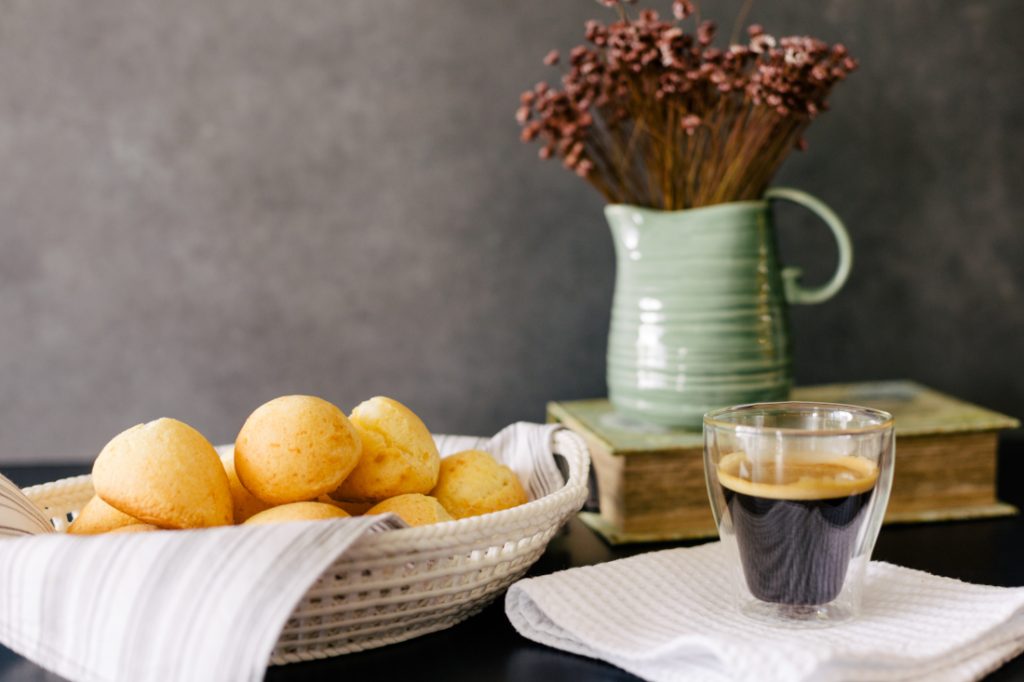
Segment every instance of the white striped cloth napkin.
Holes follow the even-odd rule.
[[[45,517],[20,490],[15,484],[0,474],[0,538],[52,533],[54,529],[50,523]]]
[[[839,682],[843,680],[957,682],[976,680],[1024,650],[1024,588],[1002,588],[974,585],[880,562],[869,564],[863,614],[856,620],[824,629],[790,629],[763,625],[721,605],[721,598],[731,592],[729,556],[719,542],[688,549],[667,550],[519,581],[506,593],[506,612],[515,629],[529,639],[576,654],[601,659],[648,680],[660,682],[790,681]]]
[[[262,679],[278,636],[296,604],[321,573],[366,533],[382,532],[405,525],[394,515],[358,517],[333,521],[214,528],[201,530],[80,537],[53,532],[49,523],[11,481],[0,479],[0,642],[34,662],[69,679],[90,682],[189,682]],[[550,448],[555,427],[522,423],[510,426],[491,439],[450,436],[436,436],[442,456],[467,448],[483,448],[517,472],[533,499],[564,484]]]

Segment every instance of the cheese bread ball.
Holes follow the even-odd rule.
[[[237,437],[234,458],[235,471],[244,488],[264,502],[276,505],[313,499],[336,489],[357,464],[362,448],[358,433],[341,410],[329,402],[313,396],[292,395],[274,399],[256,409],[248,418]]]
[[[110,531],[112,533],[129,533],[146,532],[160,530],[160,528],[151,524],[143,524],[138,523],[121,527]]]
[[[367,511],[366,515],[382,514],[390,512],[399,515],[409,526],[419,526],[454,520],[453,518],[435,498],[420,494],[413,493],[396,496],[379,503]]]
[[[235,524],[240,524],[252,516],[273,506],[261,500],[253,495],[241,484],[235,471],[234,460],[232,456],[222,461],[227,475],[232,499],[233,513],[233,520]]]
[[[397,401],[384,397],[374,397],[356,406],[350,417],[363,443],[363,455],[359,463],[336,491],[331,494],[335,499],[356,502],[376,502],[407,493],[429,493],[436,483],[441,459],[429,430],[413,412]]]
[[[317,502],[297,502],[274,507],[254,515],[245,521],[243,525],[249,525],[299,521],[315,521],[339,518],[345,518],[349,516],[345,511],[333,505]]]
[[[478,450],[467,450],[442,459],[438,483],[432,494],[454,518],[459,519],[488,513],[514,507],[527,502],[528,497],[520,481],[512,470],[496,461],[489,453]]]
[[[109,532],[119,528],[139,523],[138,519],[119,511],[106,503],[97,496],[93,496],[90,500],[82,509],[79,514],[67,529],[67,533],[87,535]]]
[[[94,463],[92,477],[97,495],[110,505],[142,522],[166,528],[194,528],[232,524],[232,501],[226,473],[214,448],[199,432],[185,423],[172,419],[162,418],[130,428],[112,439],[103,449]]]

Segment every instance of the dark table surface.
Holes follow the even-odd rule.
[[[605,664],[538,645],[520,637],[506,620],[500,599],[478,615],[450,629],[379,649],[320,661],[269,668],[268,681],[335,679],[366,680],[391,679],[440,679],[454,681],[494,681],[561,680],[586,681],[637,680],[634,676]],[[1024,516],[998,519],[916,525],[885,526],[881,532],[873,558],[972,582],[1004,586],[1024,586]],[[538,575],[571,567],[598,563],[643,552],[696,543],[685,543],[610,547],[575,518],[553,541],[529,574]],[[1015,431],[1002,439],[1000,450],[1000,498],[1024,507],[1024,434]],[[61,679],[0,646],[0,679],[54,682]],[[3,473],[22,486],[86,472],[86,467],[50,467],[6,467]],[[995,682],[1024,681],[1024,655],[995,672],[989,679]]]

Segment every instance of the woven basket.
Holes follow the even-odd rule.
[[[564,430],[555,432],[554,450],[568,465],[567,483],[553,493],[511,509],[449,523],[369,534],[361,538],[319,578],[300,601],[284,627],[270,660],[275,665],[329,657],[391,644],[449,627],[479,612],[525,572],[540,557],[553,535],[582,505],[586,497],[589,459],[585,443],[576,435]],[[85,475],[27,488],[23,492],[50,516],[57,530],[63,530],[94,493],[90,475]]]

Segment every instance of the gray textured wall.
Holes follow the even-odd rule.
[[[25,0],[0,5],[0,461],[91,458],[109,437],[132,423],[165,414],[191,422],[215,441],[229,441],[249,411],[264,400],[289,391],[320,394],[347,408],[375,393],[391,394],[415,407],[434,430],[487,432],[515,419],[542,419],[545,400],[602,395],[604,338],[613,279],[612,252],[596,193],[519,143],[512,115],[521,89],[552,73],[538,63],[546,50],[578,43],[584,19],[604,11],[591,0],[311,1],[236,0],[159,2]],[[1019,364],[1024,325],[1024,99],[1022,95],[1024,6],[1014,0],[831,0],[821,3],[761,2],[752,15],[774,32],[807,32],[847,43],[864,66],[833,98],[834,110],[812,129],[809,152],[792,157],[779,180],[821,195],[848,221],[857,253],[854,276],[836,300],[793,313],[799,382],[911,377],[1017,415],[1024,415],[1024,375]],[[784,255],[821,278],[834,262],[825,230],[793,210],[780,215]]]

